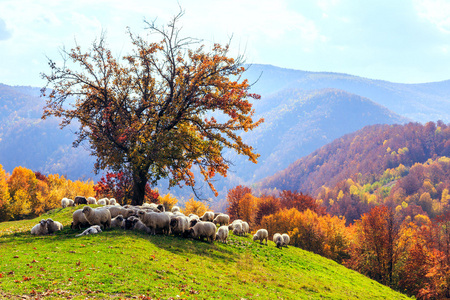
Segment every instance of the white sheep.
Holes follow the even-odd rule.
[[[111,219],[111,228],[117,227],[119,228],[123,228],[124,226],[124,217],[121,215],[117,215],[117,216]]]
[[[229,230],[233,230],[235,225],[239,223],[242,227],[242,223],[243,221],[239,219],[236,220],[235,220],[228,226],[229,228]]]
[[[283,246],[287,247],[287,246],[290,242],[290,238],[288,234],[284,233],[283,235],[282,233],[283,242]]]
[[[102,205],[104,206],[108,204],[109,204],[109,202],[108,198],[102,198],[101,200],[100,198],[97,202],[98,205]],[[108,199],[108,203],[107,201]]]
[[[175,234],[186,236],[189,232],[189,218],[185,216],[175,216],[171,218],[170,223],[171,231],[174,235]]]
[[[189,220],[189,226],[191,227],[195,226],[196,223],[200,221],[199,217],[198,216],[194,214],[191,214],[188,216]]]
[[[87,200],[87,204],[91,205],[95,205],[97,204],[97,200],[93,197],[88,197]]]
[[[261,245],[263,241],[264,239],[267,246],[268,236],[268,231],[265,229],[259,229],[253,236],[253,241],[259,240]]]
[[[74,201],[75,200],[69,199],[68,200],[68,206],[70,207],[74,207],[75,206]]]
[[[200,220],[206,222],[212,222],[214,219],[214,212],[210,211],[206,211],[202,217],[200,217]]]
[[[201,240],[203,239],[201,238],[205,238],[212,243],[213,243],[216,238],[216,226],[214,223],[210,222],[199,222],[194,225],[196,226],[191,227],[189,231],[192,238],[197,238]]]
[[[167,214],[163,213],[151,212],[146,212],[142,210],[138,212],[138,216],[144,224],[150,228],[152,232],[153,235],[155,235],[157,230],[162,232],[164,234],[169,235],[170,233],[170,218]]]
[[[213,221],[214,224],[219,224],[220,226],[224,225],[228,225],[230,220],[230,219],[229,215],[220,213],[220,214],[215,217]]]
[[[99,225],[94,225],[85,230],[80,234],[76,235],[76,237],[81,237],[79,236],[94,234],[101,233],[102,231]]]
[[[109,205],[118,205],[118,204],[115,198],[110,198],[109,201]]]
[[[181,211],[179,206],[173,206],[171,210],[172,213],[180,212]]]
[[[44,235],[48,234],[48,232],[47,223],[45,219],[42,219],[39,223],[32,227],[31,232],[31,234],[38,235]]]
[[[69,205],[69,199],[64,197],[64,198],[61,199],[61,207],[64,208],[68,207]]]
[[[273,236],[273,241],[276,245],[277,248],[281,248],[283,246],[284,242],[282,235],[279,233],[275,233]]]
[[[249,232],[249,224],[245,221],[243,221],[242,224],[242,232],[245,237]]]
[[[71,229],[81,229],[81,227],[88,227],[89,225],[89,223],[85,217],[82,211],[82,209],[79,209],[73,212],[73,221],[71,225]]]
[[[109,210],[112,218],[114,218],[119,215],[121,215],[125,218],[127,218],[130,216],[134,215],[135,213],[133,209],[127,209],[120,206],[106,206],[105,208]]]
[[[242,223],[236,223],[233,227],[233,234],[236,235],[240,236],[244,234],[243,233]]]
[[[106,228],[110,227],[111,223],[111,215],[108,209],[104,208],[98,208],[94,209],[89,206],[85,206],[82,211],[86,219],[89,223],[91,225],[95,225],[104,226],[104,228]]]
[[[220,226],[216,234],[216,239],[220,240],[223,243],[227,243],[227,239],[229,234],[229,230],[228,226]]]
[[[60,222],[52,220],[51,218],[50,218],[46,220],[47,224],[47,226],[49,234],[51,234],[57,231],[61,231],[63,229],[63,225]]]

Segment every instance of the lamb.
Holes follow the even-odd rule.
[[[124,227],[124,217],[121,215],[119,215],[111,219],[111,228],[115,227],[122,228]]]
[[[171,212],[175,214],[176,212],[180,212],[180,210],[181,212],[180,207],[176,206],[173,206],[171,210]]]
[[[233,234],[235,235],[239,235],[240,237],[243,233],[242,223],[236,223],[233,227]]]
[[[47,226],[49,234],[51,234],[57,231],[61,231],[63,229],[63,225],[60,222],[52,220],[51,218],[50,218],[46,220],[47,224]]]
[[[189,232],[189,218],[185,216],[174,216],[170,221],[170,225],[172,233],[181,235],[186,236]]]
[[[289,243],[290,242],[290,238],[288,234],[284,233],[283,235],[282,233],[283,242],[283,246],[287,247],[287,246]]]
[[[76,196],[74,200],[74,204],[77,205],[84,204],[88,204],[87,201],[87,199],[83,196]]]
[[[61,203],[61,207],[64,208],[68,207],[69,205],[69,199],[67,198],[62,198]]]
[[[205,238],[212,243],[213,243],[216,238],[216,226],[214,223],[210,222],[198,222],[195,226],[191,227],[189,231],[191,237],[195,239],[196,238],[200,239]]]
[[[45,219],[42,219],[39,223],[32,227],[31,232],[31,234],[38,235],[46,235],[48,232],[47,223]]]
[[[216,215],[218,216],[214,218],[213,223],[215,224],[219,224],[220,226],[224,225],[228,225],[229,223],[230,218],[229,215],[220,213],[222,214]]]
[[[206,211],[208,212],[205,212],[203,216],[201,217],[200,218],[201,221],[208,222],[212,222],[214,219],[214,212],[210,211]]]
[[[89,223],[85,217],[82,211],[82,209],[77,209],[79,210],[74,211],[73,216],[73,221],[70,228],[74,230],[75,228],[80,229],[82,228],[80,227],[88,227],[89,225]]]
[[[227,239],[229,234],[229,230],[228,226],[220,226],[218,229],[216,236],[216,239],[220,240],[223,243],[227,243]]]
[[[131,229],[141,231],[143,231],[149,234],[151,233],[151,229],[144,224],[138,217],[132,216],[125,220],[125,229]]]
[[[135,213],[134,210],[130,209],[126,209],[120,206],[106,206],[108,207],[104,207],[109,210],[111,215],[111,218],[114,218],[118,216],[118,215],[122,215],[125,218],[127,218]]]
[[[284,242],[283,238],[280,233],[275,233],[273,236],[273,241],[276,245],[277,248],[281,248],[283,246]]]
[[[104,228],[106,228],[110,227],[111,223],[111,215],[108,209],[104,208],[98,208],[94,209],[89,206],[85,206],[82,211],[86,219],[89,223],[91,225],[95,225],[104,226]]]
[[[85,230],[80,234],[76,235],[76,237],[79,237],[84,235],[95,234],[102,232],[101,227],[97,225],[94,225]]]
[[[87,200],[87,204],[91,204],[89,205],[93,204],[93,205],[97,204],[97,200],[93,197],[88,197]]]
[[[153,235],[155,235],[157,230],[162,232],[164,234],[169,235],[170,233],[170,218],[167,214],[163,213],[149,212],[145,212],[141,210],[141,211],[138,212],[138,216],[144,224],[150,228],[152,232]]]
[[[253,241],[259,240],[261,245],[263,241],[264,239],[267,246],[268,236],[268,231],[265,229],[259,229],[253,236]]]

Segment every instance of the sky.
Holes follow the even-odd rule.
[[[121,57],[129,52],[131,48],[127,27],[134,33],[146,36],[145,20],[154,21],[160,26],[165,26],[181,7],[186,12],[180,21],[182,35],[202,39],[206,45],[213,43],[225,44],[231,40],[232,55],[244,54],[248,63],[267,64],[290,69],[344,73],[374,79],[379,79],[401,83],[420,83],[446,80],[450,79],[450,0],[319,0],[313,1],[283,0],[77,0],[0,0],[0,83],[11,85],[27,85],[41,87],[46,84],[40,77],[40,73],[49,71],[48,59],[61,61],[60,51],[63,47],[69,49],[77,44],[87,51],[92,42],[104,31],[113,54]]]

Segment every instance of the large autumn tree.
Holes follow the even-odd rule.
[[[49,59],[51,73],[41,75],[48,82],[41,92],[48,98],[43,117],[56,116],[62,118],[61,126],[66,126],[76,119],[80,125],[75,147],[86,140],[90,143],[92,154],[97,157],[95,170],[108,169],[115,171],[126,169],[132,173],[133,185],[132,204],[141,204],[144,198],[146,182],[154,184],[162,178],[169,178],[171,186],[178,185],[196,186],[192,168],[196,165],[204,179],[215,192],[211,179],[217,174],[227,176],[228,163],[223,156],[224,148],[234,149],[237,153],[245,155],[255,164],[258,156],[251,146],[242,141],[239,132],[251,130],[260,124],[263,120],[254,121],[250,98],[259,99],[258,95],[249,93],[250,83],[240,77],[245,70],[242,57],[233,58],[229,56],[229,45],[223,46],[216,44],[208,51],[197,39],[181,37],[177,24],[183,13],[179,12],[166,27],[161,27],[152,22],[145,22],[151,37],[159,37],[158,42],[149,42],[140,36],[128,32],[133,48],[132,53],[121,58],[115,58],[107,47],[104,36],[93,42],[92,48],[85,52],[78,46],[71,50],[62,50],[64,63],[60,65]],[[69,68],[69,63],[73,63],[73,67]],[[50,93],[46,94],[46,89],[50,89]]]

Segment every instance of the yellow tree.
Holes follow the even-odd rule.
[[[15,168],[10,176],[7,181],[11,198],[11,211],[15,218],[19,218],[25,215],[29,215],[33,212],[33,208],[39,205],[36,195],[38,180],[37,180],[34,172],[30,170],[20,166]]]
[[[9,220],[10,216],[9,206],[10,204],[10,196],[7,181],[7,175],[1,164],[0,165],[0,221],[5,221]]]
[[[191,214],[195,214],[201,217],[208,209],[209,211],[209,206],[205,205],[203,202],[195,200],[192,196],[185,204],[185,208],[183,211],[184,214],[187,215]]]
[[[228,164],[222,154],[225,147],[248,157],[255,164],[258,156],[250,145],[243,142],[238,132],[252,130],[264,120],[254,121],[250,98],[258,99],[259,95],[249,93],[250,85],[247,80],[242,80],[241,75],[245,70],[242,57],[229,58],[229,46],[216,45],[207,51],[196,39],[182,37],[176,23],[184,13],[180,12],[166,27],[159,27],[153,23],[147,22],[149,33],[159,37],[159,41],[149,43],[143,38],[129,33],[134,51],[121,59],[115,58],[107,47],[103,36],[92,44],[92,49],[84,53],[78,45],[70,51],[63,50],[65,61],[61,66],[50,59],[51,74],[41,74],[48,84],[41,91],[45,97],[46,88],[51,88],[43,118],[54,115],[62,119],[61,125],[66,126],[74,120],[79,121],[80,127],[75,147],[86,140],[90,143],[92,154],[97,157],[95,169],[129,170],[133,178],[132,205],[142,204],[145,196],[145,187],[148,181],[154,185],[162,178],[168,178],[171,186],[184,184],[193,188],[196,180],[191,169],[195,166],[199,169],[202,177],[217,194],[210,180],[217,174],[227,176]],[[72,68],[68,67],[70,60],[76,65]]]

